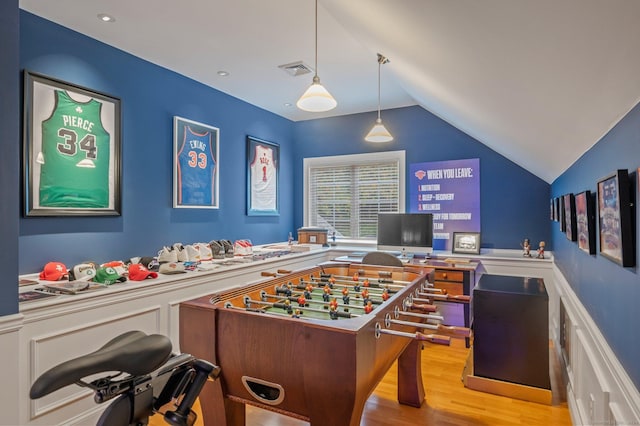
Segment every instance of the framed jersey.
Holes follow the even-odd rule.
[[[247,215],[275,216],[279,215],[279,145],[275,143],[269,142],[249,136],[247,136]]]
[[[24,200],[24,216],[63,216],[120,215],[121,206],[120,172],[121,118],[120,99],[66,82],[24,70],[24,120],[23,124]]]
[[[175,116],[174,121],[174,169],[173,208],[200,208],[217,209],[219,205],[219,184],[218,180],[219,158],[219,129],[202,123]]]

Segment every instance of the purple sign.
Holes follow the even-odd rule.
[[[480,163],[478,158],[458,160],[417,163],[410,165],[410,213],[433,213],[434,238],[433,245],[435,250],[451,250],[452,232],[480,232]]]

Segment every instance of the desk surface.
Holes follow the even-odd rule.
[[[404,258],[398,256],[406,265],[430,267],[441,269],[448,269],[469,270],[474,271],[479,267],[479,262],[472,261],[467,259],[449,258],[437,259],[439,258],[420,258],[416,257],[410,258]],[[366,252],[354,252],[343,256],[336,257],[334,260],[336,261],[354,263],[361,263]]]
[[[522,277],[507,276],[503,275],[483,274],[475,287],[474,292],[482,292],[505,293],[517,294],[531,296],[547,297],[546,289],[542,278]]]

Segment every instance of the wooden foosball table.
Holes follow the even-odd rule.
[[[430,271],[423,268],[327,263],[294,272],[280,271],[266,281],[180,303],[180,346],[182,351],[222,367],[218,381],[207,383],[200,395],[204,423],[214,425],[245,425],[245,403],[307,421],[312,425],[359,425],[366,400],[393,363],[398,360],[398,399],[400,403],[418,407],[424,402],[420,351],[424,341],[448,344],[451,337],[468,337],[469,329],[444,326],[432,303],[433,297],[447,297],[430,289],[427,278]]]

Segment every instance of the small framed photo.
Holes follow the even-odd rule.
[[[23,157],[24,183],[24,216],[112,216],[121,214],[121,111],[119,99],[103,93],[29,71],[24,71]]]
[[[218,177],[219,163],[219,128],[181,117],[175,116],[173,125],[174,131],[173,208],[184,208],[219,209],[219,181]]]
[[[453,232],[453,236],[452,253],[478,254],[480,253],[481,239],[480,240],[481,234],[480,232]]]
[[[279,216],[279,145],[275,143],[259,139],[251,136],[247,136],[247,215],[252,216]]]
[[[575,195],[576,225],[578,247],[585,252],[592,255],[596,253],[595,230],[595,205],[594,198],[590,191],[584,191]]]
[[[566,237],[570,241],[577,241],[576,219],[576,215],[575,198],[574,194],[570,193],[564,196],[564,206],[565,232]]]
[[[627,170],[620,169],[598,181],[597,186],[598,219],[599,227],[599,251],[602,256],[624,267],[631,267],[635,265],[634,236],[632,231],[630,195],[630,184]]]

